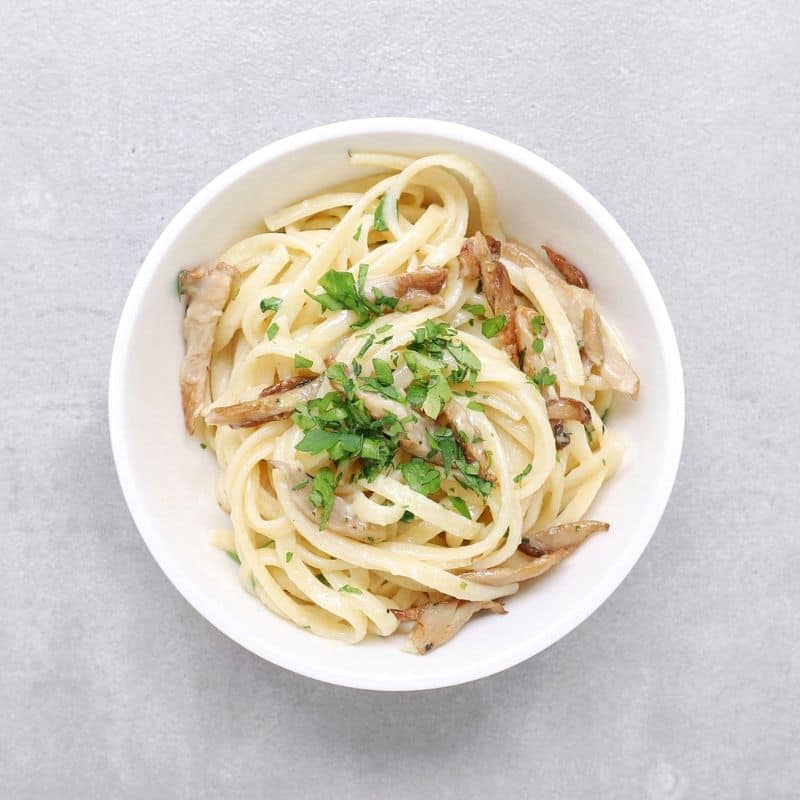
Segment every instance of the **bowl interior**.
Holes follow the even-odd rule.
[[[490,674],[533,655],[572,629],[609,595],[632,567],[655,529],[674,480],[683,432],[683,387],[674,335],[658,291],[638,253],[610,216],[579,186],[550,165],[518,147],[469,128],[422,121],[374,120],[331,126],[291,137],[248,157],[209,185],[174,219],[151,252],[137,278],[123,313],[113,359],[110,392],[111,433],[120,479],[134,519],[157,560],[178,589],[210,621],[241,644],[273,662],[310,676],[343,685],[379,689],[413,689],[453,684]],[[417,155],[452,151],[476,161],[492,179],[497,195],[500,217],[507,234],[532,244],[549,243],[583,266],[604,311],[623,336],[643,385],[638,402],[619,402],[608,420],[628,444],[624,463],[596,501],[590,516],[611,522],[611,533],[593,537],[562,565],[509,600],[509,615],[477,617],[445,647],[422,657],[403,652],[403,636],[367,641],[354,647],[316,638],[269,612],[239,587],[235,565],[209,542],[209,529],[228,523],[214,500],[215,458],[183,433],[177,376],[182,355],[181,306],[175,292],[175,274],[185,266],[208,262],[237,240],[253,231],[266,213],[354,175],[346,157],[348,148]]]

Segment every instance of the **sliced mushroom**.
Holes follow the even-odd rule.
[[[519,546],[519,551],[529,556],[538,557],[558,551],[563,548],[573,548],[578,546],[591,534],[600,531],[606,531],[610,528],[608,523],[589,520],[581,520],[577,522],[552,526],[544,530],[523,537],[522,542]]]
[[[545,245],[541,245],[547,255],[550,261],[556,268],[565,280],[571,285],[586,289],[590,288],[588,282],[583,272],[562,255]]]
[[[350,504],[342,496],[335,495],[333,505],[326,525],[326,529],[360,541],[379,541],[387,538],[387,531],[382,527],[370,525],[359,518]],[[319,521],[319,511],[311,502],[310,497],[313,490],[310,476],[297,466],[281,461],[274,460],[267,462],[273,467],[281,470],[286,476],[292,489],[295,500],[305,515],[317,522]]]
[[[442,600],[432,601],[422,606],[406,609],[392,609],[395,616],[402,621],[411,620],[417,622],[409,638],[410,642],[420,654],[425,654],[435,647],[443,644],[449,640],[480,610],[489,610],[499,614],[507,613],[502,603],[496,600],[482,601],[464,601],[449,597]]]
[[[586,307],[583,312],[582,329],[582,333],[583,351],[591,364],[602,365],[604,354],[602,335],[599,322],[599,318],[594,309],[590,307]]]
[[[500,257],[501,251],[501,243],[492,237],[481,234],[477,234],[472,237],[466,239],[462,245],[458,258],[462,276],[468,279],[476,279],[481,277],[481,264],[483,260]]]
[[[460,577],[470,581],[492,586],[501,586],[511,583],[517,583],[538,577],[546,572],[565,558],[575,548],[564,548],[536,557],[531,557],[521,552],[517,551],[500,565],[490,568],[461,573]]]
[[[324,381],[323,377],[298,375],[291,377],[264,389],[256,399],[235,404],[210,409],[205,417],[207,424],[220,426],[227,425],[234,428],[255,427],[268,422],[286,418],[291,415],[300,403],[306,402],[316,397]]]
[[[579,423],[586,425],[591,423],[591,414],[589,408],[581,401],[572,398],[564,397],[547,400],[546,404],[549,421],[554,422],[571,420],[581,422]]]
[[[597,312],[595,296],[587,289],[569,284],[560,272],[527,247],[517,242],[507,242],[502,245],[502,255],[523,269],[535,268],[545,275],[557,299],[563,308],[573,328],[576,338],[583,339],[584,348],[591,347],[591,354],[585,350],[590,362],[600,367],[600,374],[610,388],[630,396],[635,399],[639,390],[639,377],[620,352],[612,338],[604,332]]]
[[[178,278],[180,289],[187,294],[187,304],[183,327],[186,350],[180,372],[180,381],[182,404],[186,428],[193,435],[196,425],[196,419],[201,410],[210,400],[209,369],[217,323],[230,296],[232,284],[239,272],[232,266],[221,262],[210,268],[201,267],[182,271]]]
[[[486,480],[494,482],[496,478],[490,469],[489,456],[481,440],[478,429],[473,425],[468,411],[456,399],[452,399],[445,404],[442,410],[442,419],[453,432],[465,455],[467,461],[477,462],[480,468],[480,476]]]
[[[477,265],[483,286],[483,291],[495,316],[504,315],[507,322],[499,334],[503,348],[514,363],[517,363],[517,341],[514,314],[516,307],[514,289],[506,269],[500,260],[500,243],[478,232],[465,241],[459,256],[462,272],[465,277],[475,277]]]
[[[412,310],[416,310],[429,305],[442,305],[442,300],[439,295],[445,284],[447,276],[447,269],[423,267],[419,270],[377,279],[372,281],[368,280],[364,288],[367,299],[373,302],[376,300],[376,289],[384,296],[395,297]]]

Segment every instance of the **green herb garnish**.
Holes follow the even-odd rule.
[[[295,368],[302,369],[309,368],[313,365],[313,361],[299,354],[295,354],[294,359],[294,364]]]
[[[441,486],[441,475],[438,470],[420,458],[414,458],[401,466],[401,471],[406,484],[412,489],[426,496],[433,494],[439,490]]]
[[[238,555],[235,551],[225,550],[226,554],[234,561],[238,564],[240,565],[241,561]]]
[[[312,484],[312,490],[309,499],[313,506],[320,511],[320,530],[324,529],[327,524],[335,499],[335,489],[340,479],[340,475],[335,475],[329,467],[323,467],[314,477]]]
[[[380,200],[374,212],[373,225],[374,230],[381,232],[389,229],[384,217],[384,211],[385,195],[383,195]]]
[[[502,314],[486,320],[482,324],[481,329],[484,336],[491,339],[502,331],[506,324],[506,316]]]
[[[272,323],[268,328],[266,333],[268,340],[273,341],[279,331],[279,327],[277,323]]]
[[[338,591],[351,594],[359,595],[364,594],[360,588],[347,584],[345,584],[340,587]]]
[[[457,512],[462,516],[469,520],[472,519],[469,509],[465,501],[461,497],[454,495],[448,496],[448,498]]]
[[[260,309],[262,313],[266,313],[269,311],[277,311],[282,303],[282,299],[277,297],[269,297],[267,298],[263,298],[260,302]]]
[[[550,386],[554,384],[557,378],[555,374],[551,373],[548,367],[544,366],[536,375],[527,377],[527,380],[539,386]]]
[[[532,468],[532,464],[529,463],[520,473],[513,478],[513,483],[520,483],[524,478],[526,476],[531,472]]]

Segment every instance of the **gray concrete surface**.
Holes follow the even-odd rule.
[[[272,2],[6,3],[0,25],[0,239],[4,274],[0,316],[3,552],[0,580],[0,796],[11,798],[457,798],[790,798],[800,794],[797,499],[798,276],[800,184],[798,74],[799,11],[796,2],[669,3],[659,7],[629,1],[536,3],[345,2],[308,5]],[[262,662],[216,632],[181,599],[149,556],[129,517],[114,474],[106,423],[107,370],[117,318],[138,265],[167,220],[213,175],[266,142],[315,124],[365,115],[429,115],[484,127],[531,148],[577,177],[609,208],[637,243],[662,289],[679,337],[687,378],[688,422],[683,462],[672,501],[651,546],[623,586],[588,622],[541,656],[495,677],[455,689],[385,697],[318,684]]]

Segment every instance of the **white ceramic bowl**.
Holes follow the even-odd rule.
[[[112,357],[109,394],[110,431],[117,471],[130,511],[150,551],[174,585],[203,616],[238,643],[271,662],[313,678],[350,687],[384,690],[423,689],[457,684],[492,674],[533,656],[575,628],[614,591],[643,552],[663,513],[678,467],[684,428],[683,376],[674,332],[655,282],[637,250],[608,212],[575,181],[528,150],[478,130],[450,123],[410,119],[365,119],[330,125],[302,132],[267,146],[231,167],[201,190],[169,224],[151,250],[135,280],[122,313]],[[474,619],[447,645],[423,657],[404,652],[402,635],[350,646],[315,637],[266,610],[239,586],[233,563],[209,543],[208,530],[228,522],[216,503],[213,489],[217,468],[213,456],[184,434],[179,398],[178,372],[183,350],[181,334],[182,309],[175,292],[176,273],[186,266],[208,262],[237,240],[252,232],[265,214],[353,175],[346,157],[348,149],[413,154],[452,152],[476,161],[490,177],[497,193],[500,218],[507,234],[531,243],[548,242],[584,267],[605,313],[621,332],[642,380],[639,401],[618,404],[609,423],[625,437],[628,447],[624,464],[596,501],[590,516],[612,522],[611,533],[590,538],[568,561],[509,600],[507,616],[483,615]]]

